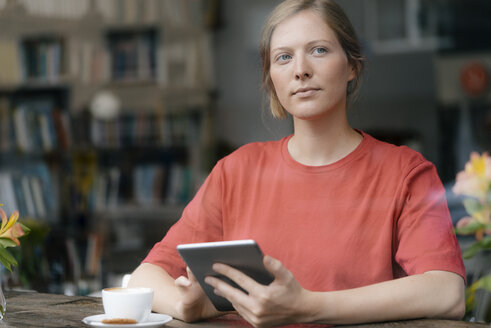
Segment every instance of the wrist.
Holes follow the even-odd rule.
[[[327,299],[327,293],[323,292],[319,292],[304,290],[302,297],[299,298],[299,308],[301,312],[298,317],[300,323],[313,323],[326,322],[327,313],[326,312],[328,308],[326,305]]]

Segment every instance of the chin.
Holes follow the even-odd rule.
[[[342,100],[333,103],[332,100],[328,102],[326,101],[316,102],[317,104],[312,103],[308,104],[307,103],[301,104],[296,104],[291,107],[296,109],[292,111],[288,111],[289,114],[296,118],[303,120],[310,121],[319,119],[334,113],[344,108],[342,105]]]
[[[299,120],[306,121],[314,121],[319,119],[326,115],[324,114],[326,113],[320,113],[322,114],[317,113],[319,114],[314,114],[308,115],[304,114],[300,115],[291,115],[295,118]]]
[[[329,109],[320,111],[318,109],[314,109],[312,110],[298,110],[294,112],[290,112],[290,116],[291,115],[296,118],[301,120],[310,121],[318,119],[323,117],[327,115],[330,111]]]

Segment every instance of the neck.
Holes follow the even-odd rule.
[[[328,117],[312,120],[305,120],[294,118],[294,135],[290,140],[288,146],[289,152],[293,159],[302,164],[312,166],[318,166],[331,164],[343,158],[353,151],[360,143],[362,139],[361,135],[350,127],[346,117],[345,112],[341,112],[337,117],[333,117],[337,113],[333,113]]]

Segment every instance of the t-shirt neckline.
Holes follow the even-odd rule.
[[[288,141],[294,136],[292,134],[284,138],[281,146],[281,150],[283,161],[290,167],[298,171],[309,173],[320,173],[328,171],[335,170],[349,163],[359,157],[363,152],[370,140],[369,135],[360,130],[356,129],[356,131],[362,135],[362,140],[358,146],[354,150],[344,157],[333,163],[325,165],[317,166],[313,166],[305,165],[293,159],[290,154],[288,150]]]

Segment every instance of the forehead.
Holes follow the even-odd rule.
[[[271,39],[270,46],[272,50],[277,47],[283,47],[292,45],[299,42],[305,42],[307,43],[313,40],[324,40],[337,43],[337,38],[333,30],[321,16],[319,13],[311,10],[305,10],[288,17],[277,25],[272,34]]]

